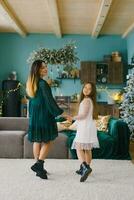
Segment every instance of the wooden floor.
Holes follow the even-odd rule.
[[[130,145],[130,149],[129,147],[131,157],[132,159],[133,165],[134,163],[134,141],[132,142],[131,140]]]

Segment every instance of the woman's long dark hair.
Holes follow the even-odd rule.
[[[87,96],[90,98],[91,98],[93,105],[93,119],[97,119],[98,117],[97,110],[96,95],[96,87],[94,83],[90,82],[85,82],[87,83],[84,83],[80,96],[80,101],[78,102],[81,102],[84,98],[85,97],[83,93],[83,88],[84,90],[85,85],[90,84],[91,86],[91,93]]]
[[[41,60],[38,60],[34,61],[31,67],[30,74],[29,73],[28,79],[26,85],[26,90],[29,97],[34,97],[36,93],[37,89],[37,85],[40,77],[39,71],[42,66],[43,61]]]

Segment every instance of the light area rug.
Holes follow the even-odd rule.
[[[35,176],[35,172],[31,171],[30,166],[34,163],[34,159],[0,159],[0,200],[130,200],[134,199],[134,164],[131,163],[131,161],[115,160],[102,160],[94,159],[92,162],[92,166],[93,172],[88,178],[86,182],[82,183],[79,182],[80,176],[75,173],[75,170],[79,168],[79,160],[50,159],[46,159],[45,166],[49,173],[48,180],[43,180]]]

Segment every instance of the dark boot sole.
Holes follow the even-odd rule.
[[[82,175],[82,172],[76,171],[76,174],[81,175]]]
[[[37,169],[33,166],[31,166],[31,170],[35,172],[37,172]]]
[[[82,175],[82,172],[77,172],[76,170],[76,174],[81,175]],[[88,174],[90,175],[92,171],[91,169],[91,172]]]
[[[48,179],[47,175],[45,175],[47,174],[40,171],[39,170],[36,174],[36,176],[40,177],[42,179]]]
[[[90,171],[88,175],[90,175],[92,172],[92,168],[90,168]]]
[[[90,169],[88,169],[86,173],[81,177],[80,182],[84,182],[88,177],[90,173],[91,175],[92,170]]]
[[[37,167],[31,166],[31,170],[35,172],[38,172],[40,170],[36,168]],[[47,172],[45,169],[42,171],[45,171],[43,172],[47,174]]]

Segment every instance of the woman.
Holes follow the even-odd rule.
[[[59,108],[54,99],[50,88],[48,84],[44,79],[43,81],[43,77],[47,75],[47,65],[41,60],[37,60],[32,63],[31,69],[27,82],[26,87],[27,93],[30,98],[29,103],[29,121],[28,138],[30,142],[33,142],[33,150],[34,158],[37,160],[35,164],[31,166],[31,169],[36,172],[36,176],[38,176],[43,179],[47,179],[47,172],[43,167],[44,161],[48,153],[53,140],[58,136],[57,123],[56,125],[55,117],[62,114],[63,110]]]

